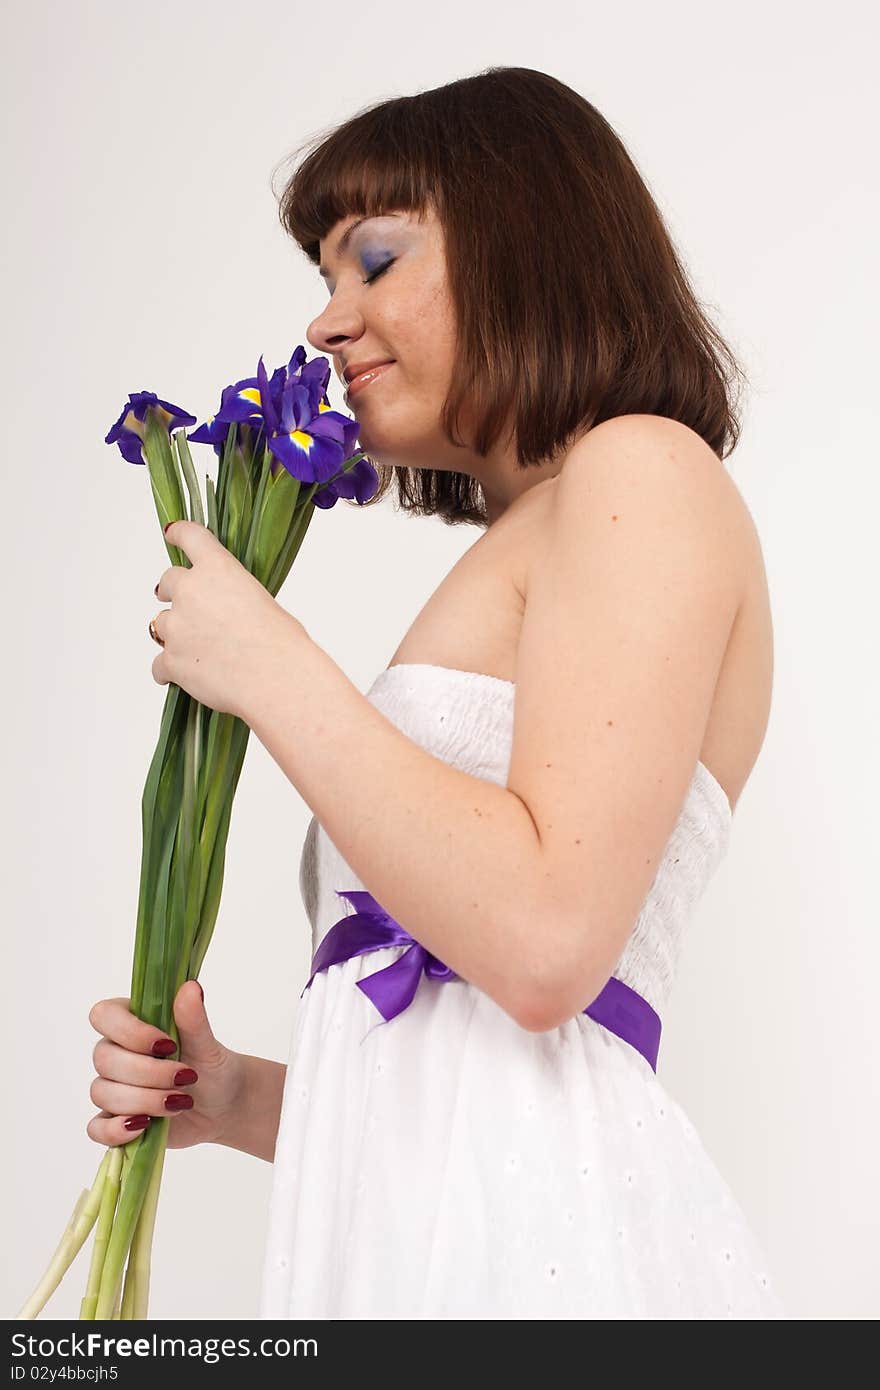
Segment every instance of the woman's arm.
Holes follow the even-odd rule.
[[[287,1068],[284,1064],[269,1059],[243,1054],[238,1054],[243,1077],[238,1103],[232,1109],[230,1119],[215,1141],[273,1163]]]
[[[300,627],[268,649],[257,670],[241,716],[303,798],[354,875],[388,912],[427,950],[528,1027],[539,982],[547,968],[545,936],[535,923],[547,923],[548,888],[542,870],[538,837],[528,809],[512,791],[447,764],[410,738],[357,688],[327,653]]]

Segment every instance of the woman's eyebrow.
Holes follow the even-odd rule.
[[[342,256],[346,250],[352,235],[357,228],[365,222],[371,220],[377,220],[379,214],[372,217],[362,217],[353,222],[342,235],[339,240],[336,247],[336,257],[338,258]],[[323,267],[319,267],[319,275],[323,278],[328,278],[332,272]],[[391,216],[394,214],[385,214]]]

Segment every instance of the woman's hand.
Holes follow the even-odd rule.
[[[192,566],[174,565],[163,573],[155,589],[156,597],[173,605],[154,618],[153,629],[164,646],[151,667],[157,684],[176,683],[197,701],[220,712],[232,714],[246,721],[253,700],[273,677],[280,651],[292,642],[309,639],[303,627],[205,526],[191,520],[179,520],[166,527],[166,541],[184,551]]]
[[[130,1011],[128,998],[101,999],[92,1007],[88,1021],[102,1036],[94,1048],[93,1057],[97,1075],[90,1088],[91,1101],[103,1109],[86,1126],[88,1136],[105,1147],[128,1143],[145,1129],[145,1117],[171,1118],[166,1145],[173,1150],[207,1142],[223,1142],[225,1131],[243,1100],[245,1076],[244,1057],[227,1049],[214,1037],[204,1007],[201,988],[195,980],[183,983],[174,1001],[174,1016],[180,1039],[180,1056],[167,1052],[172,1041],[161,1030],[140,1020]],[[183,1108],[165,1106],[168,1097],[183,1097]],[[128,1128],[125,1119],[135,1119],[138,1123]]]

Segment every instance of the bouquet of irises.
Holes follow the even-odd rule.
[[[363,451],[355,452],[358,422],[331,409],[326,390],[331,368],[325,357],[311,359],[299,345],[288,363],[269,376],[260,358],[256,375],[224,388],[218,413],[187,436],[197,418],[147,391],[134,392],[105,438],[129,463],[146,464],[160,525],[187,518],[205,525],[275,598],[291,568],[317,506],[327,510],[343,497],[365,503],[375,494],[379,478]],[[195,701],[179,686],[169,683],[156,747],[142,797],[142,858],[130,1000],[130,1011],[179,1042],[172,1006],[181,984],[199,975],[218,913],[231,811],[251,729],[240,719]],[[95,1226],[95,1235],[80,1319],[141,1319],[147,1316],[151,1251],[169,1121],[160,1117],[142,1134],[105,1152],[92,1187],[82,1192],[47,1271],[19,1314],[20,1319],[36,1319]],[[216,487],[206,474],[207,522],[188,441],[212,445],[218,460]],[[183,552],[165,541],[172,564],[190,564]]]

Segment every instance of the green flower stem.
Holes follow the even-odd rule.
[[[185,431],[181,429],[174,434],[174,442],[176,447],[177,455],[185,480],[190,502],[190,518],[204,525],[204,513],[194,466],[186,438]]]
[[[133,1012],[163,1028],[177,1042],[169,983],[176,970],[185,935],[180,904],[181,887],[186,888],[187,855],[180,855],[175,864],[172,853],[187,834],[187,821],[191,821],[197,781],[196,770],[201,738],[202,707],[187,698],[181,705],[185,720],[185,733],[163,773],[156,799],[157,819],[153,837],[161,852],[153,899],[145,915],[146,950],[142,978],[142,998],[132,1000]],[[117,1210],[102,1265],[94,1302],[84,1303],[82,1317],[112,1318],[118,1302],[122,1319],[130,1316],[130,1309],[144,1309],[149,1285],[149,1264],[154,1220],[168,1123],[159,1121],[130,1148],[134,1154],[125,1172]],[[128,1290],[121,1289],[126,1260],[133,1261]],[[152,1192],[153,1214],[141,1219],[148,1192]],[[171,815],[174,806],[179,808],[172,820]]]
[[[266,575],[265,588],[276,598],[291,565],[293,557],[298,549],[315,509],[313,505],[306,502],[299,504],[294,513],[288,534],[281,549],[274,559]]]
[[[278,555],[285,547],[298,506],[303,485],[289,474],[276,460],[274,464],[275,474],[267,484],[263,505],[252,526],[252,535],[255,539],[248,567],[264,587],[277,561]]]
[[[229,504],[228,497],[231,468],[237,444],[238,426],[233,422],[228,428],[226,439],[219,459],[217,477],[216,501],[219,517],[219,524],[215,533],[224,545],[229,528]]]
[[[120,1177],[123,1165],[123,1155],[121,1145],[110,1150],[111,1157],[104,1182],[86,1290],[81,1305],[80,1320],[94,1320],[98,1294],[120,1188]]]
[[[18,1320],[35,1320],[59,1284],[89,1235],[98,1217],[104,1185],[111,1161],[113,1150],[108,1147],[102,1159],[92,1186],[81,1193],[64,1233],[45,1273],[34,1291],[17,1315]]]
[[[235,736],[235,724],[240,722],[233,715],[226,713],[221,718],[217,736],[218,745],[214,765],[210,770],[210,779],[207,786],[203,823],[200,829],[199,846],[210,854],[212,850],[229,785],[232,779],[237,743]]]
[[[219,538],[219,523],[216,493],[213,481],[206,473],[207,508],[208,514],[207,525],[214,535]]]
[[[273,597],[277,596],[288,574],[301,545],[307,530],[317,509],[308,499],[311,495],[311,489],[306,501],[301,504],[292,524],[286,541],[268,577],[266,587]]]
[[[160,1124],[152,1124],[139,1139],[131,1164],[127,1169],[104,1261],[95,1314],[95,1320],[111,1319],[122,1280],[126,1260],[157,1156],[165,1144],[164,1127]]]
[[[183,778],[182,799],[178,818],[174,874],[173,907],[167,922],[165,960],[161,986],[165,1008],[170,1011],[178,986],[178,975],[186,971],[192,941],[196,934],[201,903],[203,874],[198,853],[198,828],[195,823],[196,808],[199,802],[199,778],[202,753],[202,705],[191,699],[187,717],[183,754]],[[179,983],[187,976],[183,973]]]
[[[155,409],[149,408],[145,412],[143,451],[146,461],[159,522],[162,529],[169,522],[185,518],[186,512],[182,481],[166,426],[159,421]],[[172,563],[189,565],[189,561],[181,550],[165,543]]]
[[[241,557],[241,562],[249,572],[253,572],[253,561],[266,492],[270,482],[273,457],[266,447],[262,451],[262,464],[259,482],[253,504],[247,540],[244,553]]]
[[[121,1298],[121,1319],[126,1320],[143,1320],[147,1318],[150,1281],[152,1244],[170,1121],[165,1118],[152,1123],[160,1125],[164,1133],[163,1141],[154,1164],[146,1194],[133,1236],[125,1278],[125,1288]]]
[[[219,827],[209,868],[202,914],[197,935],[192,947],[189,964],[189,978],[197,978],[210,942],[218,913],[225,868],[225,852],[231,809],[231,804],[225,808]]]
[[[176,822],[162,828],[161,859],[152,898],[148,905],[146,936],[146,958],[142,989],[139,995],[133,993],[130,1008],[141,1019],[163,1029],[168,1028],[170,1021],[170,1002],[165,998],[166,942],[168,926],[169,900],[173,900],[172,858],[176,836]]]
[[[253,482],[250,463],[240,450],[236,450],[231,461],[227,498],[227,519],[223,542],[233,555],[239,555],[243,537],[248,534],[253,514],[254,504]]]
[[[140,996],[133,996],[132,1009],[145,1020],[163,1028],[167,1026],[169,1005],[164,992],[166,954],[170,929],[169,906],[174,900],[175,851],[184,787],[186,731],[191,719],[191,699],[184,693],[180,705],[176,740],[168,755],[159,784],[151,842],[151,859],[155,864],[148,892],[145,929],[146,937],[146,955]]]
[[[149,944],[149,923],[150,907],[154,900],[161,856],[160,836],[156,834],[160,791],[164,791],[163,804],[168,800],[167,787],[172,778],[170,770],[175,760],[182,724],[186,716],[186,700],[180,687],[170,683],[163,710],[159,740],[149,770],[142,798],[142,848],[141,871],[131,990],[131,1010],[138,1014],[143,994]]]
[[[233,716],[225,715],[229,727],[224,731],[225,758],[214,765],[207,793],[205,819],[200,833],[198,850],[200,895],[198,911],[192,914],[193,933],[189,940],[177,979],[176,989],[188,978],[197,978],[217,917],[225,867],[225,856],[232,806],[247,749],[250,732],[248,725]]]
[[[218,741],[225,727],[224,721],[229,716],[212,709],[207,711],[207,724],[204,740],[205,745],[202,756],[202,771],[199,781],[197,802],[195,812],[195,821],[201,835],[208,789],[214,774],[217,758]]]

